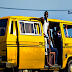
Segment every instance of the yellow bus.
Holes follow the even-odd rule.
[[[64,70],[68,72],[72,71],[71,68],[72,70],[72,42],[71,38],[72,40],[72,33],[71,35],[72,29],[72,22],[68,21],[61,20],[55,19],[48,19],[48,20],[50,24],[49,23],[49,28],[51,32],[51,36],[53,43],[54,47],[57,48],[58,52],[58,66],[53,66],[55,65],[51,66],[53,67],[45,66],[45,43],[44,39],[42,23],[40,21],[36,20],[31,20],[30,22],[30,18],[34,18],[36,17],[32,17],[16,16],[7,16],[9,17],[4,17],[0,18],[0,68],[12,68],[12,69],[16,68],[20,70],[26,70],[24,69],[31,70],[53,70],[51,71],[56,70],[60,70],[60,71]],[[59,39],[57,36],[56,28],[59,27],[60,27],[61,38]],[[68,31],[68,35],[70,36],[66,37],[65,28],[66,26],[64,25],[69,25],[67,26]],[[52,60],[51,63],[53,64]]]

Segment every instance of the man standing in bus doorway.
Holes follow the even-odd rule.
[[[43,26],[43,30],[45,42],[45,48],[46,50],[45,55],[48,55],[47,48],[47,38],[49,42],[50,41],[51,41],[49,37],[50,37],[50,32],[49,27],[49,23],[47,19],[48,17],[48,12],[46,10],[44,13],[44,19],[43,17],[39,18],[31,18],[30,21],[32,19],[41,21],[41,22]],[[50,63],[49,66],[52,66]],[[47,36],[47,34],[48,34],[48,35]]]
[[[47,56],[47,37],[49,40],[50,35],[49,28],[49,23],[47,19],[48,17],[48,12],[46,10],[44,13],[44,19],[43,17],[39,18],[31,18],[30,21],[32,19],[41,21],[41,22],[43,26],[43,30],[45,42],[46,53],[45,53]],[[46,34],[48,33],[48,35]],[[49,35],[49,37],[47,36]],[[48,29],[48,32],[47,31]]]

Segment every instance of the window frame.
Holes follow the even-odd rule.
[[[68,37],[65,36],[65,31],[64,34],[65,38],[72,38],[72,37],[69,36],[69,32],[68,35]],[[65,24],[70,25],[72,26],[72,24],[68,23],[64,23],[63,25],[67,25]],[[64,31],[64,26],[63,29]]]
[[[12,21],[14,26],[14,22],[13,19],[10,23],[9,32],[10,35],[11,33],[10,34],[11,30]]]
[[[30,21],[25,21],[19,20],[18,23],[19,21],[19,25],[20,35],[31,35],[38,36],[42,36],[41,26],[40,22],[36,22]],[[38,23],[40,28],[40,34],[35,34],[35,30],[34,29],[34,33],[21,33],[20,26],[20,22],[24,22],[24,30],[25,28],[25,23],[32,23],[33,25],[33,30],[34,28],[34,23]],[[37,29],[36,28],[36,30],[37,30]]]

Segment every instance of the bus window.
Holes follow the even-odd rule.
[[[41,35],[42,34],[41,31],[41,24],[40,26],[39,22],[35,22],[23,21],[19,21],[20,30],[20,34],[35,35]]]
[[[20,31],[21,33],[25,33],[24,28],[24,23],[22,22],[20,22]]]
[[[1,19],[0,22],[0,36],[4,36],[5,35],[7,23],[8,19]]]
[[[35,34],[41,34],[41,28],[40,24],[36,23],[34,25],[35,30]]]
[[[25,33],[34,33],[34,29],[33,26],[34,28],[33,24],[27,23],[25,23]]]
[[[13,22],[12,20],[11,25],[10,34],[13,34]]]
[[[67,38],[72,37],[72,25],[70,25],[64,24],[63,27],[64,27],[64,31],[65,37],[69,37]]]

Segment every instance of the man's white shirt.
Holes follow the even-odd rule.
[[[47,23],[45,19],[44,20],[43,31],[43,32],[47,37],[47,32],[49,24],[49,23],[47,19]]]

